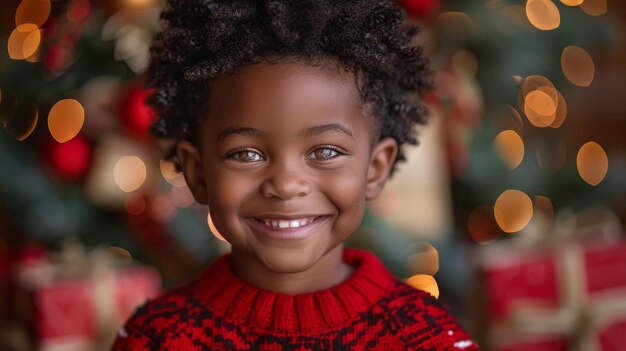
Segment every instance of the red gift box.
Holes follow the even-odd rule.
[[[503,250],[497,248],[495,253],[487,254],[481,265],[488,299],[487,306],[490,321],[489,340],[497,351],[535,350],[558,350],[613,351],[624,350],[626,343],[626,242],[611,242],[605,241],[597,244],[561,243],[550,249],[516,250]]]
[[[90,350],[96,345],[111,344],[118,328],[132,313],[136,307],[143,303],[146,299],[155,297],[160,291],[161,282],[159,273],[154,268],[143,266],[132,266],[116,267],[108,261],[95,259],[79,276],[65,277],[60,273],[63,269],[59,266],[44,266],[35,268],[39,273],[34,272],[31,268],[25,266],[22,276],[28,278],[19,281],[13,295],[14,310],[12,324],[21,328],[32,340],[38,349],[55,350]],[[41,275],[42,270],[47,273]]]

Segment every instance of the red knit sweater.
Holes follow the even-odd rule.
[[[298,295],[287,295],[257,288],[234,275],[230,268],[230,254],[220,257],[195,281],[148,302],[137,310],[124,327],[120,329],[112,351],[169,350],[263,350],[267,351],[352,350],[478,350],[477,346],[440,303],[428,294],[410,287],[394,277],[373,254],[363,250],[345,249],[342,259],[356,269],[346,281],[329,289]]]

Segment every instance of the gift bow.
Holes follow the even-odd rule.
[[[573,216],[569,216],[557,222],[554,246],[557,277],[561,293],[560,305],[557,309],[542,307],[529,300],[516,302],[507,322],[492,333],[496,345],[501,345],[509,342],[514,335],[568,335],[571,348],[577,351],[601,351],[597,336],[599,330],[612,322],[626,316],[626,288],[597,293],[590,297],[586,284],[587,273],[584,264],[584,252],[580,245],[567,239],[587,236],[591,228],[599,229],[596,234],[602,236],[608,242],[615,242],[618,237],[616,227],[605,223],[613,224],[614,221],[605,221],[603,225],[594,225],[581,228],[572,223]]]

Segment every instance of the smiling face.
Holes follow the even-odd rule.
[[[208,204],[215,227],[232,246],[233,258],[257,263],[275,272],[282,273],[306,272],[334,251],[341,250],[342,242],[357,229],[363,217],[367,200],[379,196],[397,153],[397,145],[393,139],[385,139],[372,145],[373,125],[362,108],[354,75],[329,62],[317,67],[293,62],[276,64],[262,63],[246,66],[234,73],[211,82],[207,116],[202,120],[198,148],[186,141],[178,143],[177,153],[190,188],[197,202]]]

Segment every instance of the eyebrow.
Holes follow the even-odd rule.
[[[346,135],[353,139],[354,139],[353,135],[351,131],[347,126],[337,123],[332,123],[311,127],[304,131],[304,136],[309,136],[322,134],[328,132],[334,132]]]
[[[321,134],[329,132],[334,132],[346,135],[353,139],[354,139],[352,132],[347,126],[337,123],[326,124],[308,128],[302,133],[304,137]],[[266,135],[266,133],[258,129],[249,127],[227,127],[218,134],[216,142],[220,141],[231,135],[240,135],[257,137]]]
[[[260,130],[255,128],[245,127],[227,127],[219,133],[217,137],[216,142],[218,142],[224,139],[230,135],[236,135],[253,136],[257,137],[267,135]]]

